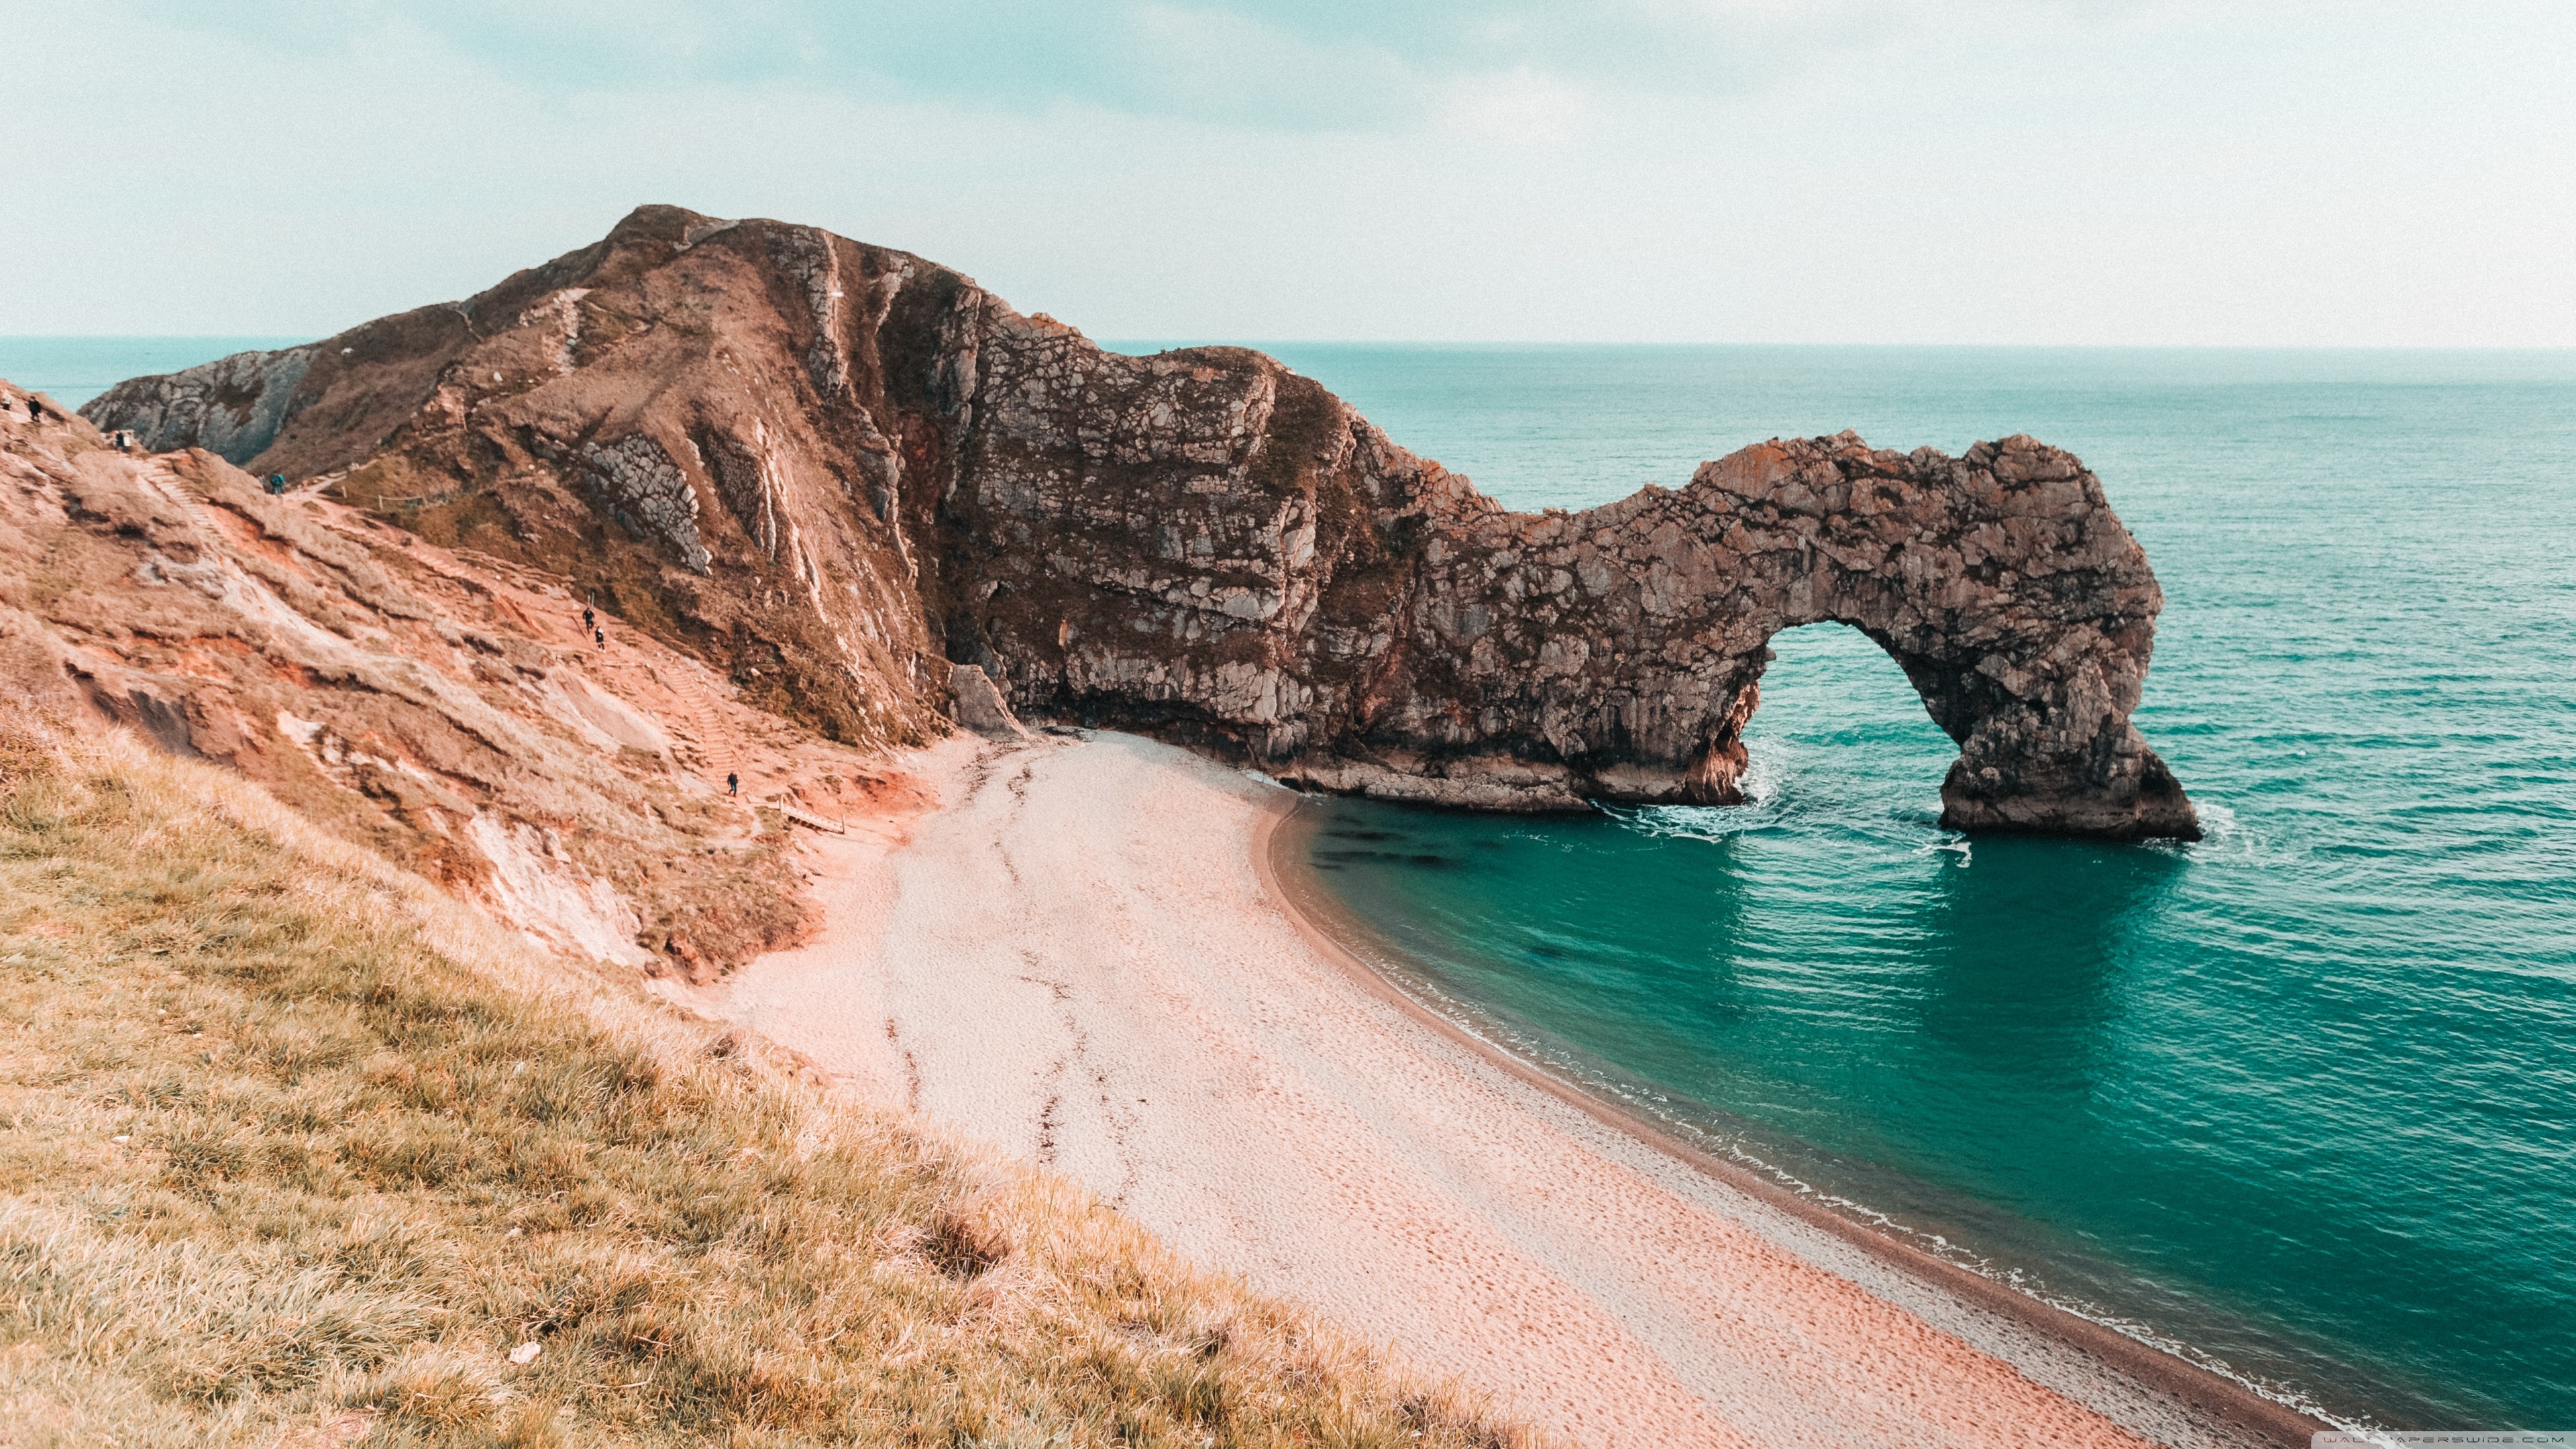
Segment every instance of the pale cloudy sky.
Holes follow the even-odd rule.
[[[958,265],[1011,300],[1108,338],[2576,346],[2576,3],[2203,3],[2191,0],[1537,0],[1478,7],[1385,0],[979,0],[958,4],[544,0],[0,0],[0,333],[323,333],[398,308],[460,296],[596,236],[641,201],[809,222]]]

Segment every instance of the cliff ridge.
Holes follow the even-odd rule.
[[[915,742],[949,727],[952,666],[973,665],[1016,715],[1138,730],[1242,762],[1300,786],[1492,810],[1734,800],[1771,635],[1815,621],[1859,627],[1894,657],[1962,752],[1942,788],[1944,825],[2130,839],[2199,833],[2181,786],[2132,726],[2163,598],[2145,557],[2079,459],[2023,436],[1980,444],[1962,457],[1871,449],[1855,436],[1765,442],[1702,466],[1688,483],[1579,513],[1514,514],[1392,440],[1320,386],[1256,352],[1224,347],[1122,357],[925,259],[799,226],[646,206],[597,242],[459,303],[398,314],[313,345],[120,384],[83,411],[159,450],[201,447],[257,474],[284,473],[387,525],[562,580],[723,677],[744,700],[862,752]]]

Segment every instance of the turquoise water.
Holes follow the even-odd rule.
[[[266,350],[295,345],[310,339],[274,337],[66,337],[0,336],[0,376],[21,388],[44,394],[66,407],[75,409],[117,382],[129,377],[176,371],[245,350]]]
[[[2081,454],[2146,547],[2169,596],[2139,721],[2214,827],[2203,844],[2124,847],[1942,833],[1936,789],[1952,752],[1889,659],[1839,625],[1784,634],[1751,730],[1753,804],[1529,821],[1332,802],[1312,851],[1325,881],[1403,954],[1397,970],[1444,1007],[1648,1113],[1948,1244],[1951,1253],[2349,1420],[2403,1427],[2567,1427],[2576,1413],[2576,355],[1833,349],[1288,347],[1273,351],[1514,507],[1594,505],[1765,436],[1856,429],[1900,450],[2028,431]]]

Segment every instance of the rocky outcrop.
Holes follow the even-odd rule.
[[[2161,595],[2142,551],[2109,511],[2097,480],[2072,457],[2022,436],[1973,448],[1965,458],[1875,451],[1850,436],[1762,445],[1703,466],[1685,490],[1651,489],[1600,510],[1535,517],[1495,513],[1428,532],[1410,630],[1389,640],[1356,704],[1362,746],[1307,767],[1326,786],[1479,804],[1580,799],[1733,804],[1770,639],[1782,629],[1832,621],[1859,628],[1897,661],[1961,753],[1942,788],[1947,827],[2036,830],[2117,838],[2197,834],[2193,812],[2178,785],[2127,720],[2141,693]]]
[[[672,460],[649,437],[628,436],[611,445],[585,444],[581,450],[582,472],[611,513],[628,531],[661,541],[675,553],[682,565],[699,574],[707,573],[712,559],[700,541],[697,528],[698,497]]]
[[[99,414],[119,417],[118,428],[134,431],[138,445],[155,452],[198,446],[240,465],[268,450],[297,398],[298,388],[318,348],[307,346],[272,352],[240,352],[177,374],[128,379],[91,403]]]
[[[999,692],[978,666],[967,664],[952,665],[950,680],[957,721],[966,728],[995,742],[1012,743],[1030,739],[1031,733],[1017,718]]]
[[[461,303],[374,322],[267,370],[246,415],[281,419],[253,471],[336,477],[339,496],[432,537],[552,571],[725,670],[748,697],[857,745],[918,739],[954,710],[950,666],[975,665],[1019,715],[1142,729],[1315,787],[1491,809],[1566,809],[1588,801],[1731,802],[1772,635],[1824,620],[1857,626],[1895,657],[1962,752],[1942,790],[1947,824],[2127,838],[2197,834],[2184,792],[2132,727],[2161,598],[2144,556],[2079,461],[2024,437],[1980,445],[1961,458],[1872,450],[1853,436],[1767,443],[1702,467],[1690,482],[1583,513],[1509,514],[1437,464],[1410,455],[1320,387],[1257,353],[1221,347],[1119,357],[920,258],[799,227],[645,207],[600,242]],[[156,443],[204,442],[145,404],[180,384],[141,379],[91,404],[102,426],[162,417]]]
[[[783,813],[804,806],[838,814],[889,787],[884,771],[747,705],[707,668],[612,614],[600,618],[613,643],[601,649],[582,622],[583,600],[561,579],[440,548],[312,493],[278,497],[204,450],[146,456],[112,449],[89,424],[51,412],[37,419],[0,383],[0,716],[49,718],[61,729],[123,723],[169,751],[233,767],[317,822],[490,906],[501,916],[575,955],[699,978],[796,939],[810,919]]]

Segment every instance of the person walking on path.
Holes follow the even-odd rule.
[[[738,774],[734,772],[729,772],[727,777],[728,795],[738,798]]]
[[[605,643],[604,630],[594,627],[592,631],[596,645],[604,649]]]

